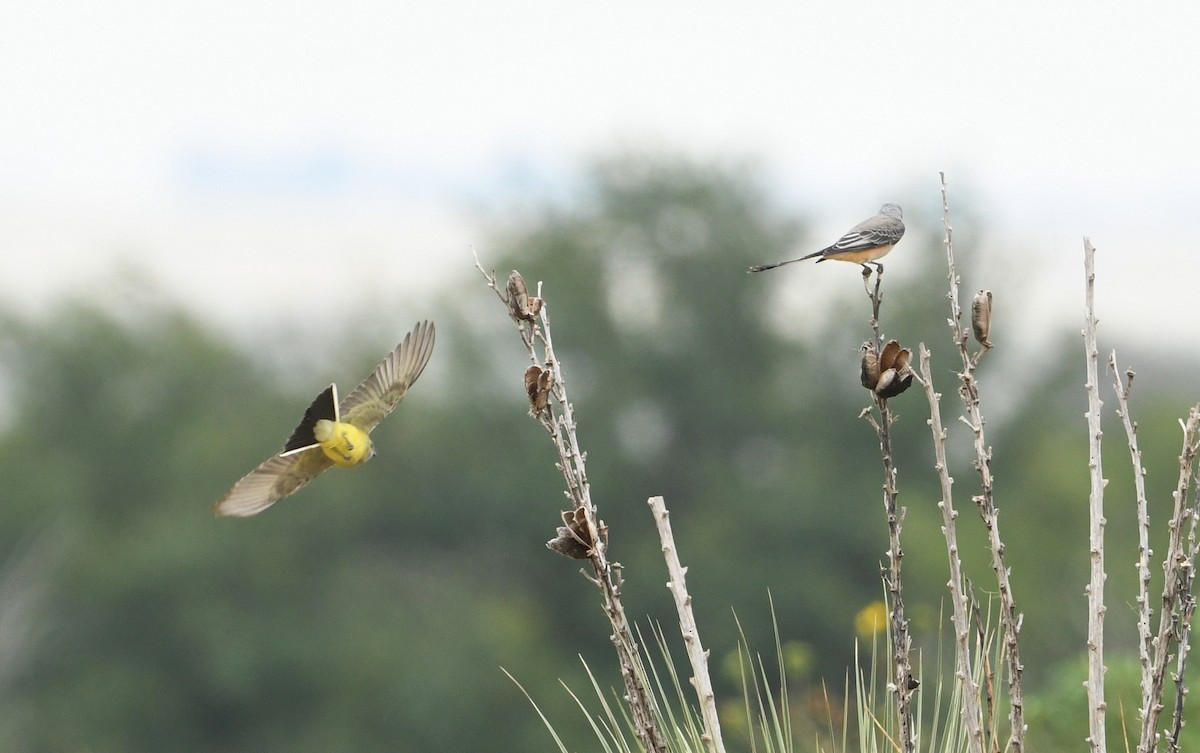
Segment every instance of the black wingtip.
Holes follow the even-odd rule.
[[[336,421],[338,417],[338,413],[336,397],[336,386],[331,384],[315,398],[306,411],[304,417],[285,444],[283,453],[291,452],[313,446],[318,443],[314,435],[314,428],[317,421],[325,419]]]

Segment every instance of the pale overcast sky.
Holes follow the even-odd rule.
[[[985,212],[986,237],[956,239],[995,265],[1028,266],[1030,290],[1021,304],[1082,318],[1082,235],[1090,235],[1099,250],[1101,325],[1196,340],[1192,238],[1200,195],[1200,53],[1195,42],[1200,16],[1196,3],[740,2],[661,0],[578,2],[439,0],[420,3],[366,0],[331,2],[80,0],[16,1],[0,5],[0,296],[36,312],[64,293],[90,289],[123,262],[143,267],[165,290],[225,328],[296,315],[298,302],[328,295],[330,264],[351,263],[374,269],[368,295],[423,289],[470,270],[469,244],[482,242],[472,209],[553,195],[589,157],[623,145],[662,144],[695,154],[755,157],[797,212],[812,220],[816,249],[891,199],[938,207],[938,170]]]

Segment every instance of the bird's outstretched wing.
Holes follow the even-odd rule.
[[[281,455],[287,456],[318,445],[314,432],[316,422],[323,419],[337,422],[339,418],[337,399],[337,389],[334,383],[317,396],[307,409],[303,418],[285,444]]]
[[[319,474],[333,465],[312,436],[315,424],[319,419],[342,420],[369,432],[398,405],[427,364],[433,349],[435,332],[433,324],[427,321],[419,323],[374,371],[339,404],[336,387],[332,385],[316,397],[280,454],[272,457],[241,479],[213,508],[217,515],[242,517],[254,515],[303,487]]]
[[[423,321],[409,332],[395,350],[384,359],[367,378],[344,398],[340,404],[341,420],[369,432],[386,416],[394,410],[405,396],[409,388],[421,374],[431,356],[435,339],[435,329],[432,322]]]
[[[246,517],[257,514],[281,499],[295,492],[333,464],[319,447],[312,447],[293,454],[273,456],[241,479],[233,487],[223,498],[214,505],[214,512],[220,516]]]

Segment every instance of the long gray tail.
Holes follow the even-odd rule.
[[[805,260],[823,255],[826,251],[822,250],[799,258],[766,265],[760,265],[752,266],[748,269],[748,273],[756,273],[772,269],[789,264]]]

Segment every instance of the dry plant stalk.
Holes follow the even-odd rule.
[[[647,499],[657,527],[664,557],[670,578],[667,585],[675,600],[682,635],[693,673],[691,681],[697,693],[704,727],[702,740],[708,753],[724,753],[725,749],[721,734],[718,713],[707,664],[708,652],[702,646],[691,605],[693,600],[687,590],[685,578],[687,569],[681,565],[674,542],[668,511],[661,495]]]
[[[578,442],[573,407],[568,398],[561,366],[554,353],[549,324],[548,307],[541,296],[540,283],[537,297],[530,296],[522,277],[515,270],[510,276],[502,293],[494,274],[484,270],[476,256],[476,267],[486,279],[487,284],[507,307],[532,362],[524,377],[524,385],[531,402],[530,413],[549,434],[559,455],[557,466],[564,478],[573,509],[562,516],[566,526],[558,528],[559,536],[546,545],[554,551],[590,561],[592,574],[584,574],[601,592],[604,609],[613,631],[610,637],[616,650],[635,731],[644,750],[656,752],[668,750],[661,731],[658,714],[647,686],[645,669],[621,600],[622,575],[620,565],[607,559],[607,532],[590,498],[590,489],[585,470],[585,455]]]
[[[1196,609],[1196,603],[1193,590],[1197,549],[1197,527],[1199,518],[1194,500],[1188,504],[1191,515],[1188,537],[1186,562],[1179,569],[1180,593],[1177,606],[1178,626],[1174,636],[1178,649],[1175,671],[1173,677],[1176,686],[1175,699],[1170,730],[1167,737],[1168,749],[1171,753],[1180,753],[1179,740],[1184,723],[1183,717],[1185,701],[1188,691],[1185,681],[1187,660],[1189,654],[1191,621]]]
[[[1005,557],[993,492],[993,485],[990,467],[991,449],[986,442],[975,370],[982,357],[991,348],[990,333],[992,298],[990,291],[979,291],[972,303],[971,324],[975,337],[982,346],[973,357],[969,354],[967,329],[963,325],[958,293],[960,279],[956,271],[953,244],[953,230],[950,223],[945,173],[940,173],[943,210],[944,240],[947,256],[951,317],[947,320],[962,363],[959,392],[967,414],[959,418],[972,430],[975,455],[973,465],[980,478],[981,493],[972,497],[988,535],[993,570],[996,575],[999,595],[1001,623],[1004,635],[1008,679],[1010,734],[1009,748],[1015,753],[1024,751],[1025,724],[1022,682],[1023,666],[1020,657],[1018,638],[1021,625],[1021,616],[1017,610]],[[936,409],[936,401],[930,400],[931,409]]]
[[[1150,525],[1145,485],[1146,472],[1137,440],[1137,425],[1132,419],[1129,407],[1129,397],[1135,375],[1132,370],[1126,370],[1124,383],[1118,372],[1116,351],[1110,353],[1108,365],[1113,374],[1114,388],[1118,402],[1117,415],[1121,418],[1133,464],[1137,521],[1138,525],[1138,559],[1136,565],[1138,574],[1137,607],[1137,628],[1139,639],[1139,658],[1141,666],[1141,710],[1149,709],[1151,696],[1152,656],[1154,642],[1150,628],[1152,610],[1149,596],[1151,577],[1149,563],[1152,553],[1149,542]]]
[[[893,692],[900,729],[900,749],[905,753],[913,753],[916,748],[916,734],[912,698],[919,683],[913,674],[911,660],[911,639],[903,601],[902,570],[903,551],[899,542],[906,509],[897,505],[898,495],[890,429],[895,420],[888,408],[888,397],[881,395],[879,390],[870,387],[878,418],[873,415],[869,406],[859,414],[870,423],[878,435],[884,472],[883,498],[889,533],[888,561],[880,573],[890,598],[890,619],[894,673],[890,688]],[[883,338],[879,328],[879,313],[882,297],[880,288],[882,269],[876,270],[874,289],[869,285],[870,269],[863,265],[863,285],[872,304],[871,326],[875,338],[864,348],[864,375],[872,355],[877,364],[884,350]]]
[[[1153,654],[1148,677],[1144,676],[1142,722],[1138,753],[1154,753],[1158,740],[1158,723],[1164,706],[1162,701],[1172,642],[1182,647],[1189,633],[1194,602],[1191,591],[1196,554],[1196,542],[1193,528],[1185,541],[1184,529],[1190,518],[1193,527],[1197,517],[1196,500],[1189,497],[1197,454],[1200,450],[1200,404],[1191,409],[1186,423],[1181,421],[1184,434],[1183,447],[1180,454],[1180,472],[1177,486],[1173,494],[1174,506],[1171,519],[1168,523],[1168,545],[1163,564],[1164,584],[1158,630],[1152,641]],[[1182,696],[1186,694],[1181,672],[1177,677],[1176,715],[1170,740],[1172,749],[1177,749],[1179,730],[1181,726]],[[1180,670],[1186,659],[1186,649],[1182,648],[1176,665]]]
[[[1089,715],[1089,735],[1086,740],[1094,753],[1107,752],[1105,725],[1106,708],[1104,678],[1103,626],[1106,608],[1104,604],[1104,583],[1106,576],[1104,568],[1104,488],[1107,483],[1102,474],[1101,445],[1101,401],[1099,395],[1099,357],[1097,343],[1097,321],[1094,314],[1094,249],[1089,239],[1084,237],[1086,291],[1084,336],[1087,380],[1085,386],[1088,398],[1089,472],[1090,477],[1089,520],[1090,579],[1086,591],[1088,599],[1088,631],[1087,648],[1088,674],[1086,683]]]
[[[955,635],[956,673],[962,687],[962,720],[968,736],[968,749],[974,753],[983,753],[984,747],[981,710],[979,706],[979,689],[976,683],[971,660],[971,626],[967,596],[956,534],[956,519],[958,515],[952,503],[952,479],[948,470],[945,448],[946,433],[941,420],[939,404],[940,395],[934,391],[929,359],[930,353],[922,342],[919,346],[920,375],[931,410],[929,423],[933,436],[936,469],[940,481],[942,498],[937,505],[943,516],[942,530],[947,546],[950,574],[947,585],[951,592],[952,614]]]

